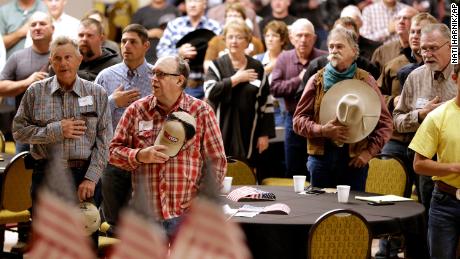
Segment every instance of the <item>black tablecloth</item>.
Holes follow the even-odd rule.
[[[345,204],[337,203],[337,194],[303,195],[297,194],[293,191],[293,187],[263,186],[256,186],[256,188],[272,192],[276,195],[277,201],[236,202],[226,199],[224,200],[234,209],[246,204],[257,206],[265,206],[279,202],[287,204],[291,209],[291,213],[286,215],[260,214],[253,218],[234,217],[233,220],[240,223],[247,237],[248,244],[255,258],[306,258],[307,252],[307,240],[309,230],[319,216],[330,210],[341,208],[354,210],[363,215],[369,223],[374,237],[387,233],[402,233],[410,237],[409,247],[413,241],[414,237],[419,238],[415,243],[425,242],[425,228],[424,207],[415,201],[401,202],[386,206],[372,206],[363,201],[355,200],[354,196],[370,196],[374,194],[350,192],[349,203]]]

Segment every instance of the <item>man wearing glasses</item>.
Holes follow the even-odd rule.
[[[451,36],[449,28],[443,24],[431,24],[421,29],[420,49],[424,65],[414,70],[408,77],[405,83],[399,100],[393,112],[393,119],[395,130],[404,137],[403,142],[408,145],[420,125],[428,114],[443,103],[455,97],[457,92],[456,82],[451,78],[453,71],[453,66],[450,62],[450,55],[451,49],[450,40]],[[424,205],[427,211],[429,209],[433,184],[430,177],[420,176],[419,182],[421,201]]]
[[[121,50],[123,62],[117,64],[109,67],[100,72],[94,81],[104,88],[109,96],[109,104],[112,117],[112,121],[113,129],[115,130],[120,119],[126,108],[132,103],[140,98],[150,95],[152,93],[150,83],[151,73],[153,66],[145,61],[145,56],[150,46],[148,38],[148,31],[142,26],[138,24],[131,24],[126,27],[122,33],[121,46]],[[115,226],[120,209],[127,204],[132,194],[131,177],[130,173],[112,165],[108,164],[102,177],[103,212],[106,220],[111,226]],[[110,228],[109,235],[114,230],[114,228]]]
[[[205,160],[212,163],[216,180],[221,185],[226,172],[226,158],[222,138],[216,117],[211,107],[205,102],[192,97],[184,92],[190,70],[188,64],[181,58],[177,56],[167,56],[159,59],[154,66],[151,82],[153,94],[134,103],[128,107],[121,118],[110,146],[110,163],[132,173],[133,182],[137,183],[136,178],[145,176],[147,180],[144,187],[149,205],[156,218],[160,220],[169,237],[174,233],[184,212],[189,208],[192,200],[197,194],[202,178],[202,170]],[[177,111],[187,112],[196,119],[196,132],[193,138],[187,141],[176,156],[169,157],[165,154],[166,146],[162,145],[156,145],[155,141],[169,115]]]

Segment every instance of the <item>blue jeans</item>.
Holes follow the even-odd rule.
[[[460,201],[449,195],[441,192],[436,187],[433,191],[429,214],[428,227],[428,238],[429,242],[430,258],[435,259],[446,259],[455,258],[457,245],[459,240],[460,232]]]
[[[166,234],[169,240],[173,239],[172,238],[176,233],[179,226],[181,222],[183,217],[181,216],[178,217],[165,220],[164,220],[160,222],[166,232]]]
[[[199,86],[195,88],[187,87],[186,87],[184,91],[188,94],[198,99],[203,99],[204,97],[204,91],[203,86]]]
[[[307,175],[308,179],[308,172],[306,167],[307,155],[307,142],[306,138],[298,135],[293,131],[292,117],[291,113],[287,112],[285,120],[285,140],[284,145],[285,151],[286,177],[292,178],[293,175]]]
[[[105,219],[111,226],[115,226],[118,221],[118,217],[121,209],[127,205],[131,197],[132,193],[131,173],[124,170],[118,168],[108,163],[101,178],[102,184],[102,192],[103,202],[102,206]]]
[[[338,185],[351,185],[351,190],[360,191],[364,191],[368,172],[368,165],[362,168],[349,167],[348,164],[351,159],[349,156],[348,145],[344,145],[343,147],[338,147],[329,141],[325,141],[325,146],[324,155],[309,155],[307,164],[308,170],[310,173],[310,179],[311,183],[314,187],[327,188],[334,188]]]

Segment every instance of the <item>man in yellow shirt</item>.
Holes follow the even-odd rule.
[[[415,171],[419,174],[431,176],[435,182],[435,187],[432,196],[428,224],[428,239],[430,254],[430,258],[455,258],[457,245],[460,235],[460,134],[458,130],[460,126],[460,65],[455,65],[452,77],[456,82],[457,86],[457,95],[454,99],[447,101],[436,109],[429,113],[419,128],[409,147],[415,151],[414,166]],[[437,155],[437,161],[432,160],[433,155]]]

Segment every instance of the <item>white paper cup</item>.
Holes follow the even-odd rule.
[[[227,194],[230,192],[232,185],[232,181],[233,177],[225,177],[223,182],[222,193]]]
[[[347,203],[348,201],[350,190],[350,186],[348,185],[337,185],[338,201],[340,203]]]
[[[304,175],[295,175],[293,176],[294,184],[294,191],[296,192],[300,192],[304,191],[305,182],[306,180],[306,176]]]

